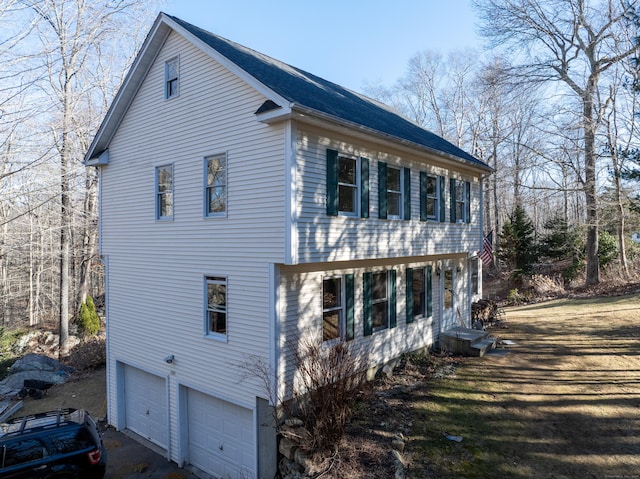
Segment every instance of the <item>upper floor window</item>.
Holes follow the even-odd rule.
[[[171,219],[173,216],[173,165],[164,165],[156,168],[156,219]]]
[[[389,218],[394,219],[399,219],[403,218],[409,220],[411,216],[410,172],[410,168],[400,168],[388,166],[387,163],[378,161],[378,196],[379,218],[385,219]]]
[[[387,170],[387,218],[399,219],[402,214],[402,178],[400,169],[392,167],[388,167]]]
[[[206,277],[206,293],[207,297],[206,310],[206,334],[217,334],[226,335],[227,331],[227,279],[224,277]]]
[[[165,62],[165,99],[169,99],[178,96],[179,92],[179,57],[175,57]]]
[[[227,163],[225,155],[218,155],[205,158],[205,174],[206,178],[205,193],[205,216],[220,216],[225,214],[227,210]]]
[[[335,150],[327,149],[326,158],[327,214],[333,216],[341,215],[367,218],[369,214],[369,160],[365,158],[353,158],[341,155]]]
[[[426,178],[426,207],[427,219],[436,220],[439,218],[439,207],[440,197],[439,184],[438,177],[429,175]]]
[[[470,182],[453,179],[450,179],[450,196],[451,200],[450,209],[450,222],[469,223],[471,219],[470,208]]]

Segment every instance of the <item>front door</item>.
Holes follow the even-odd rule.
[[[456,319],[455,277],[455,271],[454,266],[448,263],[444,263],[442,268],[440,277],[441,311],[441,324],[440,331],[447,331],[459,325]]]

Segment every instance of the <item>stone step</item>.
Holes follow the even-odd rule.
[[[445,331],[440,334],[440,343],[441,347],[455,354],[470,356],[483,356],[489,350],[495,348],[496,340],[490,337],[486,331],[457,327],[450,330]]]
[[[497,339],[490,337],[486,337],[486,338],[471,344],[470,351],[472,354],[470,355],[481,357],[485,355],[488,352],[496,348]]]

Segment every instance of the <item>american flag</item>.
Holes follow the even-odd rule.
[[[493,261],[493,233],[492,231],[483,239],[483,248],[480,254],[480,258],[485,265],[490,265]]]

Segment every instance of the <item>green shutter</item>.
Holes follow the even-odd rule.
[[[326,197],[327,215],[334,216],[338,216],[338,151],[330,149],[326,149],[326,161],[327,159],[326,168],[327,168],[326,175]]]
[[[445,195],[445,177],[440,175],[439,180],[440,185],[439,192],[439,207],[440,211],[439,220],[441,222],[445,222],[446,209],[445,200],[444,201]]]
[[[427,221],[427,176],[426,172],[421,171],[419,177],[420,199],[420,221]]]
[[[450,222],[455,223],[456,221],[456,180],[450,177]]]
[[[389,322],[390,328],[395,328],[397,325],[396,302],[396,270],[390,270],[389,273]]]
[[[466,209],[466,221],[467,223],[471,223],[471,186],[469,181],[465,181],[465,187]]]
[[[387,219],[387,164],[379,161],[378,164],[378,196],[379,218],[383,219]]]
[[[404,167],[403,169],[404,179],[404,183],[403,187],[404,189],[403,193],[404,199],[404,220],[411,220],[411,172],[410,168]]]
[[[363,332],[364,336],[368,336],[372,334],[372,272],[364,272],[363,275]]]
[[[406,273],[406,324],[412,323],[414,318],[413,301],[413,268],[407,268]]]
[[[426,316],[431,317],[433,313],[432,287],[432,266],[428,265],[426,268]]]
[[[366,158],[361,158],[361,218],[368,218],[369,216],[369,160]]]
[[[346,327],[345,336],[346,340],[353,340],[355,335],[354,320],[354,274],[345,274],[345,282],[346,322]]]

